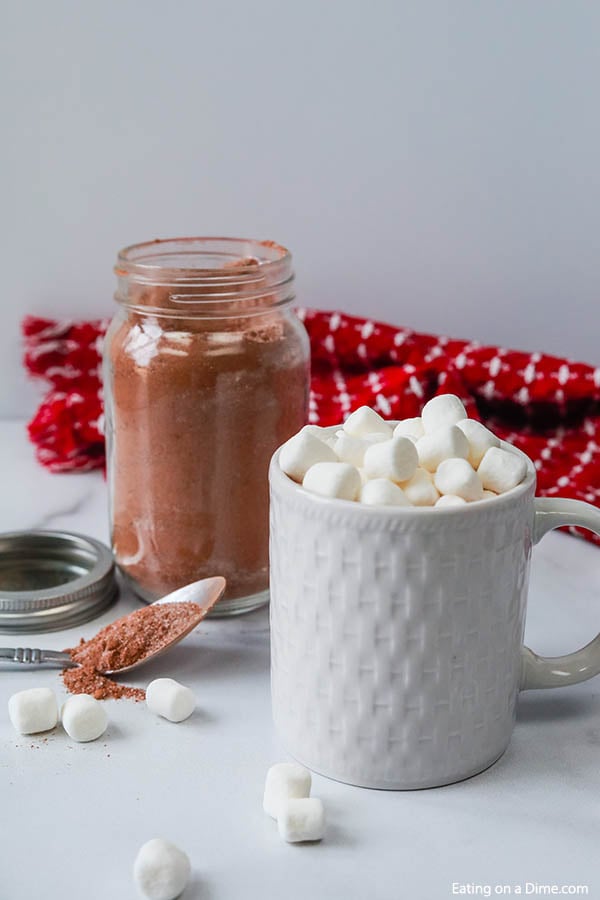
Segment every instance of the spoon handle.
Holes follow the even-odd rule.
[[[26,648],[0,648],[0,662],[4,662],[28,665],[43,665],[54,668],[75,667],[79,665],[73,661],[69,654],[57,651]]]

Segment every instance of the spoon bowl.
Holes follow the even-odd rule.
[[[188,603],[197,605],[199,609],[193,617],[188,618],[183,626],[176,631],[169,642],[138,660],[134,663],[117,669],[95,669],[101,675],[116,675],[133,670],[166,652],[188,635],[199,623],[222,596],[226,586],[225,577],[217,576],[203,579],[180,588],[149,605],[162,605],[170,603]],[[74,660],[68,652],[25,648],[0,648],[0,663],[23,665],[30,667],[44,666],[63,669],[80,667],[81,663]]]
[[[199,623],[220,598],[226,588],[226,579],[221,576],[216,576],[197,581],[184,586],[149,605],[155,606],[176,603],[190,603],[200,607],[197,615],[187,621],[185,625],[175,633],[170,641],[159,649],[150,653],[134,663],[117,669],[97,670],[101,675],[115,675],[130,671],[166,652],[178,643],[197,627]]]

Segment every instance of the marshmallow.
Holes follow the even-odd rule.
[[[418,457],[415,445],[411,440],[405,437],[398,437],[384,442],[371,445],[366,451],[364,459],[364,470],[370,478],[386,478],[398,482],[406,481],[411,478],[417,468]]]
[[[402,436],[417,440],[425,434],[421,417],[415,417],[403,420],[398,423],[395,428],[393,434],[394,437]]]
[[[139,850],[134,863],[133,874],[137,889],[141,895],[148,900],[174,900],[180,896],[189,882],[191,871],[191,866],[188,856],[181,850],[173,844],[157,837],[145,843]]]
[[[308,469],[316,463],[321,462],[332,462],[337,459],[334,450],[312,432],[305,427],[281,446],[279,457],[279,464],[284,473],[297,482],[301,483]],[[314,426],[307,426],[310,430]]]
[[[277,818],[285,803],[292,799],[308,798],[311,790],[311,774],[306,768],[294,763],[280,763],[274,765],[268,770],[265,785],[263,804],[264,811],[273,818]]]
[[[483,486],[477,473],[466,459],[446,459],[440,464],[434,477],[434,483],[440,493],[455,495],[461,497],[468,502],[483,499]]]
[[[483,494],[483,499],[491,499],[495,498],[499,495],[498,494],[492,491],[484,489]]]
[[[46,731],[55,727],[58,720],[58,707],[54,692],[47,688],[32,688],[15,693],[9,698],[8,705],[9,718],[16,731],[22,734],[32,734]]]
[[[468,417],[464,406],[460,399],[456,396],[451,394],[444,394],[433,398],[424,406],[421,414],[422,422],[425,433],[431,432],[443,427],[449,427]]]
[[[446,507],[451,507],[466,506],[468,502],[458,495],[447,494],[439,497],[435,504],[435,507],[445,508]]]
[[[460,458],[467,459],[469,452],[469,443],[464,433],[457,426],[453,425],[449,427],[444,427],[428,432],[422,437],[417,440],[416,447],[418,453],[419,465],[431,472],[435,471],[443,460],[450,458]]]
[[[497,447],[491,447],[485,454],[478,468],[478,474],[485,489],[500,493],[505,492],[513,488],[525,478],[527,471],[526,461],[520,456],[507,450]]]
[[[390,439],[389,434],[380,432],[371,432],[362,436],[362,440],[366,441],[368,444],[379,443],[383,442]]]
[[[390,480],[383,478],[376,478],[365,482],[363,486],[360,495],[360,502],[367,505],[400,506],[410,506],[411,504],[405,493],[400,487]]]
[[[314,424],[309,424],[304,426],[301,430],[302,431],[313,434],[314,436],[323,441],[325,441],[327,436],[327,429],[321,426]]]
[[[434,484],[432,475],[426,470],[418,467],[411,479],[401,485],[403,491],[411,504],[415,506],[433,506],[439,497],[439,493]]]
[[[500,440],[488,429],[478,421],[470,419],[465,419],[457,423],[457,428],[458,426],[468,439],[470,448],[469,453],[468,460],[476,470],[487,450],[491,447],[500,447]]]
[[[322,800],[315,798],[306,798],[304,799],[290,799],[282,807],[277,819],[279,833],[286,842],[296,842],[321,840],[325,831],[325,816]]]
[[[67,699],[62,708],[61,718],[64,729],[73,740],[80,742],[87,742],[95,740],[101,736],[106,730],[108,719],[105,709],[101,703],[92,696],[85,694],[78,694]]]
[[[167,719],[172,722],[180,722],[190,717],[196,706],[196,700],[192,691],[171,678],[158,678],[149,683],[146,689],[146,703],[149,710],[153,713]]]
[[[344,462],[319,462],[309,468],[302,482],[303,487],[307,490],[327,497],[343,499],[353,501],[358,498],[362,483],[361,476],[356,467]]]
[[[387,439],[392,438],[392,428],[372,409],[366,406],[362,406],[350,414],[343,425],[344,431],[349,434],[359,437],[371,433],[381,433],[385,435]]]
[[[334,451],[339,460],[345,462],[349,463],[359,468],[363,465],[365,451],[369,445],[365,440],[340,431],[333,446]]]

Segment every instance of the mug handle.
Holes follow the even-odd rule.
[[[600,633],[584,647],[573,653],[558,657],[540,657],[524,645],[522,652],[521,680],[520,691],[526,690],[564,686],[580,683],[600,673]],[[547,532],[562,526],[579,526],[590,530],[600,535],[600,511],[590,504],[573,499],[553,498],[536,498],[533,537],[533,544],[537,543]]]

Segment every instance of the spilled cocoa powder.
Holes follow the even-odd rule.
[[[70,693],[87,693],[98,699],[113,699],[128,698],[138,701],[145,699],[145,690],[121,684],[100,672],[107,670],[118,670],[137,663],[165,647],[178,635],[184,632],[206,611],[197,604],[188,602],[145,606],[119,619],[100,630],[97,635],[87,641],[82,638],[77,646],[65,650],[80,667],[63,669],[62,680]]]

